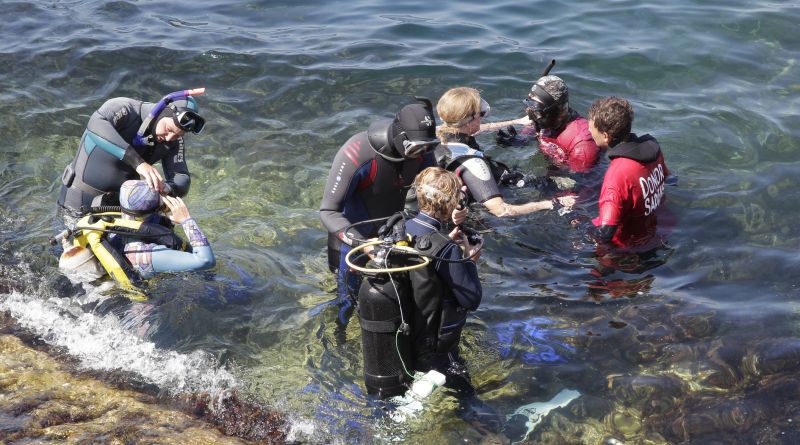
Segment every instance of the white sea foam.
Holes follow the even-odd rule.
[[[201,351],[185,354],[159,349],[151,342],[143,340],[124,328],[114,314],[99,316],[81,311],[68,299],[32,297],[18,292],[0,296],[0,310],[8,311],[20,325],[40,336],[49,344],[66,348],[69,354],[79,359],[82,366],[88,369],[105,371],[118,370],[136,373],[145,381],[173,394],[184,392],[206,392],[215,394],[238,387],[237,380],[229,371],[217,367],[212,357]]]

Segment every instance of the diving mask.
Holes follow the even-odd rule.
[[[440,144],[440,140],[437,138],[427,141],[413,141],[406,138],[402,143],[404,151],[404,157],[409,158],[415,158],[423,154],[431,151]],[[406,136],[405,131],[400,135]]]
[[[183,109],[174,113],[174,120],[177,126],[179,126],[183,131],[199,134],[203,131],[205,124],[205,119],[193,111],[187,109]]]

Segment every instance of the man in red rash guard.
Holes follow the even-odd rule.
[[[599,242],[619,247],[645,247],[656,232],[656,212],[663,202],[666,179],[670,174],[657,140],[648,134],[641,136],[631,133],[634,112],[628,100],[617,97],[607,97],[594,101],[589,110],[589,129],[594,140],[601,149],[607,149],[611,162],[603,180],[599,202],[599,216],[593,219],[593,223],[597,228],[596,237]]]
[[[523,127],[521,134],[535,135],[538,130],[539,148],[558,167],[566,167],[575,172],[582,173],[588,172],[597,163],[601,150],[593,139],[589,130],[587,120],[570,107],[568,102],[569,92],[565,82],[557,76],[547,75],[537,80],[525,101],[526,109],[529,119],[536,125]]]

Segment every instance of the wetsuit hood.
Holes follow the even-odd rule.
[[[569,93],[568,88],[563,80],[557,76],[549,75],[545,75],[538,79],[531,88],[526,103],[526,111],[530,119],[535,122],[540,129],[547,129],[555,131],[563,127],[568,122],[571,110],[568,103]]]
[[[200,130],[191,130],[196,133],[202,130],[202,129],[205,124],[205,120],[197,114],[199,109],[196,100],[190,96],[183,99],[179,99],[172,102],[165,106],[163,110],[159,114],[150,124],[150,130],[151,134],[155,132],[155,128],[158,122],[163,118],[170,117],[179,128],[185,128],[178,122],[178,117],[181,112],[189,111],[194,113],[194,118],[198,120],[196,124]]]
[[[140,115],[144,117],[142,126],[147,128],[140,128],[140,133],[144,136],[149,136],[155,134],[157,123],[163,118],[168,117],[174,120],[177,126],[181,126],[177,121],[178,112],[186,111],[190,111],[196,114],[199,112],[199,107],[194,97],[189,96],[183,99],[180,99],[169,102],[159,113],[154,119],[150,120],[146,118],[157,104],[148,102],[142,103]],[[205,122],[201,117],[197,116],[203,122],[199,126],[201,129]]]
[[[660,147],[655,138],[648,134],[646,134],[640,137],[633,133],[630,133],[626,141],[619,144],[611,148],[608,153],[610,159],[622,157],[631,159],[643,163],[648,163],[656,160],[660,153]]]
[[[426,98],[416,97],[419,103],[410,104],[403,107],[392,120],[380,120],[372,123],[368,130],[368,139],[373,149],[381,156],[391,162],[402,162],[406,159],[415,159],[425,153],[433,150],[440,143],[435,134],[436,124],[431,101]]]
[[[367,132],[368,140],[373,149],[382,154],[393,157],[397,157],[401,155],[390,143],[392,132],[393,119],[382,119],[372,122],[370,125]]]

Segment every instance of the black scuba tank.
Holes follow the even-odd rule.
[[[403,317],[409,317],[410,302],[408,273],[396,273],[392,274],[382,273],[367,276],[360,287],[358,309],[361,328],[365,383],[369,394],[377,395],[382,398],[403,394],[408,389],[407,384],[411,381],[404,369],[413,370],[410,332],[406,324],[402,325],[401,308]]]

